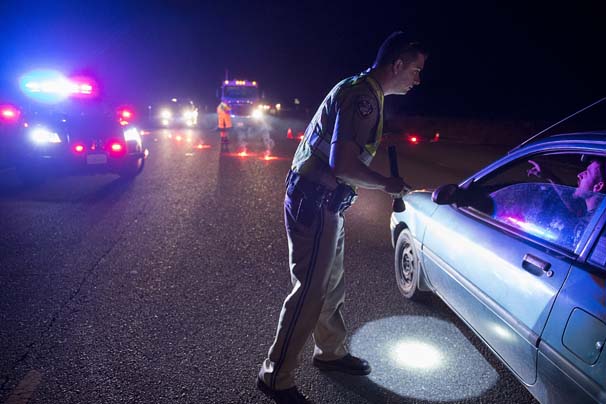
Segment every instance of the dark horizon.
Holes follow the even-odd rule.
[[[339,80],[369,67],[382,40],[393,31],[401,30],[426,43],[431,53],[422,77],[423,84],[405,97],[389,97],[387,103],[389,110],[399,113],[495,118],[503,117],[516,118],[558,119],[606,95],[602,74],[606,69],[602,35],[597,2],[585,2],[574,9],[551,7],[474,4],[463,8],[439,2],[382,3],[381,10],[351,7],[350,3],[341,2],[321,5],[261,2],[254,5],[234,2],[210,6],[184,0],[173,2],[153,2],[143,5],[129,1],[120,4],[63,2],[16,2],[1,6],[5,38],[11,38],[1,52],[4,63],[0,69],[2,81],[12,84],[21,73],[37,67],[49,67],[69,73],[91,73],[102,83],[106,96],[135,104],[145,104],[177,96],[194,98],[214,108],[215,94],[228,68],[231,78],[257,80],[268,101],[289,103],[296,97],[308,108],[314,109],[330,88]]]

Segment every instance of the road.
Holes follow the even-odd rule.
[[[21,188],[12,169],[0,171],[0,403],[270,403],[254,386],[256,373],[273,339],[281,304],[290,287],[287,265],[287,248],[282,216],[283,181],[298,142],[286,139],[286,128],[302,129],[300,122],[275,121],[270,129],[273,159],[264,160],[264,150],[271,142],[233,137],[229,152],[221,150],[216,131],[196,130],[188,144],[186,131],[153,131],[144,138],[150,153],[143,173],[130,183],[111,176],[57,178],[35,188]],[[529,393],[463,323],[435,296],[422,304],[403,301],[395,285],[388,227],[391,201],[382,193],[362,191],[357,204],[346,214],[346,318],[351,334],[350,345],[353,353],[369,358],[375,370],[368,379],[321,373],[310,365],[312,346],[308,342],[297,377],[299,385],[316,403],[369,403],[492,402],[512,403],[533,402]],[[414,187],[432,187],[441,183],[458,181],[503,151],[429,144],[413,146],[400,144],[400,170]],[[423,352],[416,369],[399,365],[392,355],[410,341],[433,343],[433,352]],[[376,168],[388,174],[386,161],[377,161]],[[378,342],[396,351],[378,352]],[[238,156],[245,141],[250,155]]]

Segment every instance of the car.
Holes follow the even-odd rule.
[[[606,146],[606,132],[595,131],[554,135],[533,140],[517,148],[458,184],[446,184],[435,189],[414,191],[404,197],[405,211],[392,213],[390,224],[392,243],[395,249],[396,286],[406,299],[420,300],[430,292],[439,296],[480,338],[512,372],[538,401],[543,403],[606,402],[606,356],[601,356],[606,340],[606,200],[604,193]]]
[[[11,152],[18,175],[24,184],[35,184],[43,182],[49,175],[88,175],[112,173],[128,178],[133,178],[142,172],[147,154],[143,146],[139,130],[121,118],[119,110],[94,103],[90,105],[79,102],[65,102],[58,105],[37,105],[25,108],[21,111],[19,124]]]
[[[172,98],[169,102],[162,104],[155,109],[155,116],[157,120],[157,126],[170,129],[175,128],[193,128],[198,126],[198,108],[192,100],[181,98]]]

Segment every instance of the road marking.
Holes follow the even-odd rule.
[[[42,378],[42,374],[35,370],[30,370],[21,381],[9,397],[5,403],[6,404],[27,404],[31,398],[36,388],[40,383]]]

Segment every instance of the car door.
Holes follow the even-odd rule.
[[[580,159],[578,155],[552,156],[548,153],[527,155],[506,159],[491,172],[485,173],[475,181],[470,188],[479,190],[469,206],[443,205],[436,210],[427,227],[422,247],[424,267],[430,282],[437,292],[483,339],[524,382],[530,385],[536,382],[537,346],[557,295],[567,277],[575,257],[576,241],[571,236],[573,227],[564,217],[565,205],[556,201],[558,192],[572,194],[572,186],[561,184],[561,189],[553,190],[555,186],[542,179],[528,178],[529,158],[560,169],[569,183],[577,169],[569,163]]]
[[[540,341],[538,356],[538,376],[541,380],[539,396],[550,402],[606,402],[606,358],[603,352],[606,341],[606,229],[604,228],[606,220],[606,199],[601,206],[601,218],[596,221],[597,225],[578,261],[573,266],[555,303]]]

